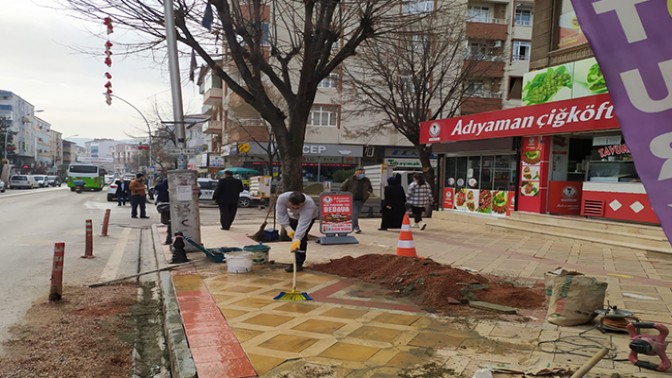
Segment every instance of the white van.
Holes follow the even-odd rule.
[[[33,177],[29,175],[11,175],[8,182],[8,187],[11,189],[31,189],[38,186]]]

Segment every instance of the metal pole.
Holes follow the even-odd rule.
[[[186,148],[185,137],[186,133],[183,115],[182,98],[178,56],[173,4],[173,0],[164,1],[165,24],[166,32],[166,39],[168,51],[168,57],[172,99],[173,105],[173,114],[175,123],[176,141],[176,145],[181,151]],[[181,152],[178,156],[178,169],[186,169],[187,165],[186,156]]]

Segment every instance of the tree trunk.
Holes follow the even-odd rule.
[[[423,173],[427,182],[431,186],[434,202],[433,200],[434,205],[433,208],[435,208],[438,203],[437,198],[437,194],[438,190],[436,180],[436,176],[434,170],[431,166],[430,160],[431,152],[431,148],[424,145],[417,145],[416,148],[418,152],[422,168]]]

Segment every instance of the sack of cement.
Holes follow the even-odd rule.
[[[593,277],[588,277],[578,272],[570,271],[559,268],[554,271],[545,274],[545,286],[548,299],[548,308],[546,320],[550,323],[562,326],[571,326],[584,324],[593,320],[595,316],[595,310],[604,308],[604,303],[606,291],[608,284],[605,282],[601,282]]]

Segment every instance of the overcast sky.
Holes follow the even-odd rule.
[[[129,139],[128,134],[138,136],[147,130],[146,124],[138,113],[130,106],[114,98],[111,106],[106,105],[104,96],[105,72],[110,72],[114,94],[133,104],[149,119],[153,118],[155,102],[164,110],[164,119],[172,119],[170,83],[167,64],[158,64],[146,57],[125,57],[112,55],[112,67],[106,67],[103,56],[86,55],[73,50],[73,46],[103,53],[105,41],[91,34],[95,33],[106,36],[102,19],[87,23],[73,18],[66,13],[40,6],[56,3],[49,0],[0,0],[0,89],[11,91],[33,105],[36,110],[44,110],[38,116],[51,124],[52,129],[59,131],[64,138],[76,134],[81,138],[98,138]],[[202,101],[195,84],[189,82],[182,88],[184,113],[199,113]],[[109,37],[113,41],[130,37],[122,29],[116,29]],[[185,69],[189,63],[185,60],[180,62],[180,69]]]

